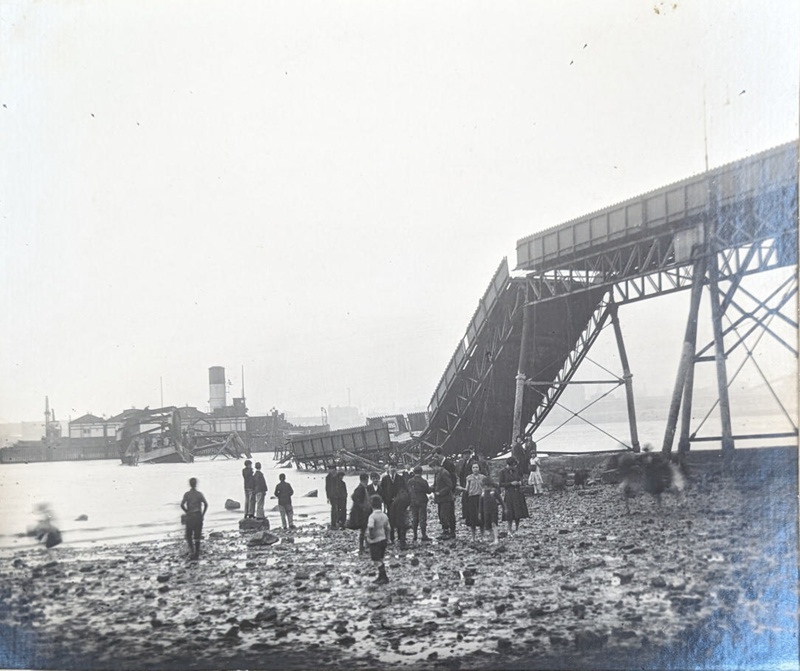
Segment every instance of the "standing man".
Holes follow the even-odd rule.
[[[442,532],[441,540],[455,539],[455,515],[454,492],[454,484],[449,472],[443,466],[439,461],[433,460],[430,465],[434,471],[435,475],[433,488],[434,500],[437,504],[438,508],[439,519],[442,526]]]
[[[427,512],[428,496],[431,492],[430,486],[427,480],[422,477],[422,466],[416,466],[413,471],[414,475],[408,481],[407,486],[410,497],[410,506],[412,517],[413,539],[416,542],[418,538],[418,529],[421,529],[421,541],[431,541],[427,534]]]
[[[254,517],[255,502],[254,491],[254,475],[252,467],[252,461],[248,460],[245,460],[242,473],[244,484],[245,499],[244,500],[244,518],[250,518]]]
[[[330,528],[335,530],[338,526],[338,510],[335,508],[334,503],[336,496],[336,488],[337,470],[335,464],[331,464],[325,480],[325,488],[327,501],[331,507]]]
[[[208,507],[208,504],[203,494],[196,489],[197,483],[197,479],[193,477],[189,479],[190,490],[185,493],[181,503],[181,507],[185,514],[185,536],[189,549],[192,560],[198,560],[200,553],[200,538],[202,530],[204,516]]]
[[[381,475],[377,472],[371,472],[369,476],[370,482],[367,486],[367,492],[370,497],[376,494],[380,496],[381,492]]]
[[[402,480],[402,476],[398,475],[396,465],[392,463],[389,465],[388,474],[383,477],[380,484],[380,493],[387,513],[388,513],[392,502],[403,486]]]
[[[344,471],[340,471],[336,473],[333,485],[333,493],[331,498],[332,514],[332,528],[339,529],[346,529],[347,507],[347,489],[346,484],[343,479],[344,475]]]
[[[453,489],[455,493],[455,487],[458,481],[457,478],[456,466],[452,459],[444,455],[441,447],[436,447],[434,451],[434,458],[449,474],[453,485]]]
[[[285,474],[279,473],[279,483],[275,488],[274,493],[278,500],[278,505],[283,529],[287,529],[287,520],[288,522],[288,529],[295,529],[293,522],[293,511],[292,500],[293,490],[290,484],[286,480]]]
[[[256,470],[254,474],[254,490],[256,510],[255,515],[257,519],[264,519],[264,506],[266,494],[268,490],[267,484],[264,476],[261,470],[261,463],[256,461],[255,468]]]

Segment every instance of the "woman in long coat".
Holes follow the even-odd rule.
[[[359,554],[365,553],[366,547],[366,531],[369,517],[372,510],[368,488],[369,478],[365,472],[360,475],[360,481],[351,496],[353,504],[350,511],[350,515],[347,524],[347,528],[359,530]]]
[[[519,520],[530,517],[526,502],[521,489],[522,481],[522,476],[518,468],[517,460],[512,457],[506,460],[506,467],[499,473],[499,485],[504,494],[504,516],[508,526],[508,533],[512,536],[512,521],[514,524],[514,531],[518,531]]]

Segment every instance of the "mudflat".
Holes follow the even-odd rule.
[[[265,546],[248,546],[252,535],[233,529],[206,531],[200,561],[189,561],[180,528],[163,541],[80,549],[61,546],[54,551],[26,550],[9,556],[0,569],[0,665],[4,668],[160,669],[461,668],[574,669],[772,667],[798,662],[797,527],[797,474],[795,465],[755,468],[750,464],[727,470],[702,465],[695,470],[685,501],[664,495],[661,506],[648,494],[635,499],[628,515],[616,485],[602,483],[526,497],[531,517],[522,521],[518,534],[502,538],[499,545],[473,540],[462,523],[456,540],[412,543],[405,551],[390,545],[386,563],[390,584],[373,585],[376,572],[367,555],[359,555],[356,531],[332,531],[314,523],[291,532],[275,531],[281,542]],[[439,535],[434,505],[429,512],[431,536]]]

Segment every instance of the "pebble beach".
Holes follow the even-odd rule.
[[[270,545],[249,545],[252,535],[234,528],[205,532],[201,560],[189,562],[180,528],[155,541],[83,548],[25,548],[7,556],[0,570],[0,667],[37,669],[317,669],[456,669],[797,668],[797,468],[795,451],[792,463],[722,470],[712,465],[696,469],[685,501],[665,496],[660,507],[650,495],[637,498],[627,513],[617,486],[594,478],[590,486],[526,497],[531,517],[522,521],[518,534],[502,537],[499,545],[473,540],[462,523],[456,540],[412,543],[405,551],[391,545],[387,554],[388,585],[373,585],[376,572],[368,557],[358,554],[357,531],[332,531],[317,522],[301,522],[295,531],[271,530],[280,540]],[[439,533],[434,504],[429,509],[431,536]]]

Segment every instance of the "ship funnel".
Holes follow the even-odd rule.
[[[209,403],[211,412],[226,407],[226,394],[225,371],[224,367],[219,366],[209,367]]]

